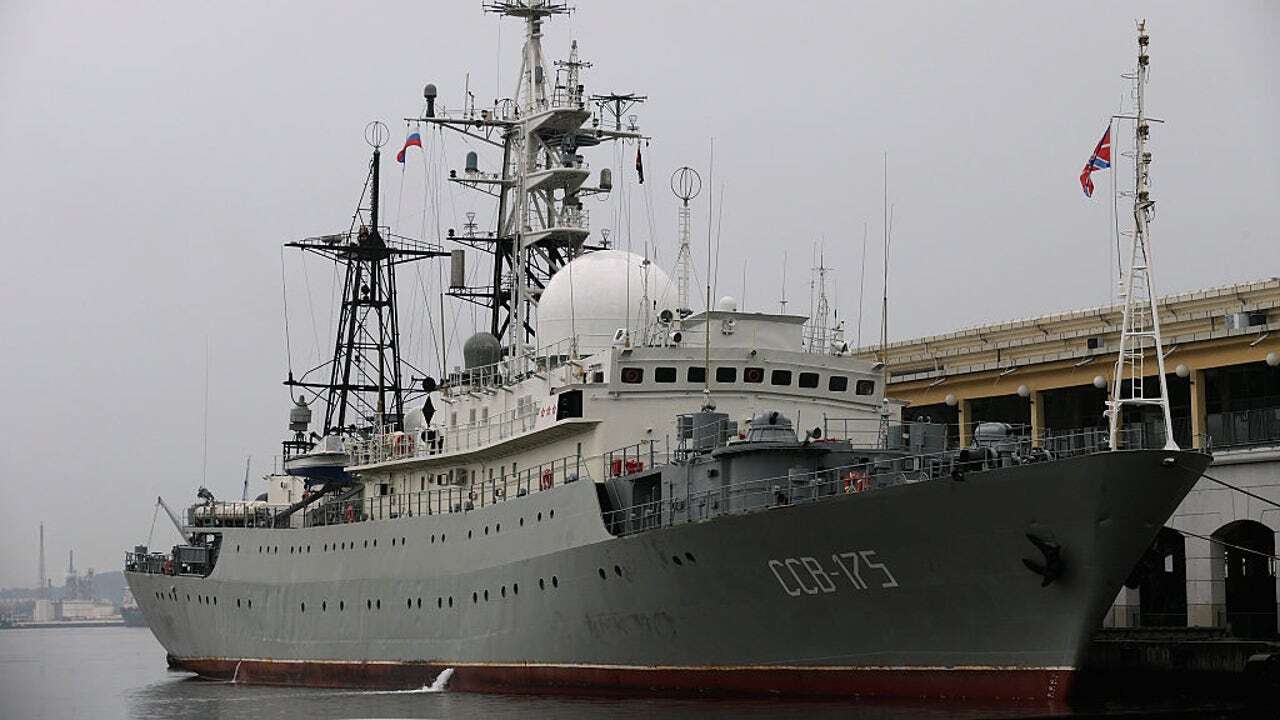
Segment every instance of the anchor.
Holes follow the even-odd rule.
[[[1026,537],[1040,552],[1044,558],[1043,562],[1030,559],[1023,558],[1022,562],[1028,569],[1042,577],[1041,587],[1046,587],[1051,584],[1061,576],[1065,568],[1065,564],[1061,557],[1061,548],[1057,543],[1045,540],[1031,533],[1026,533]]]

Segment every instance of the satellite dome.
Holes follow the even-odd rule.
[[[480,332],[471,336],[464,344],[463,348],[464,364],[466,369],[470,370],[498,363],[501,359],[502,347],[498,339],[493,335],[487,332]]]
[[[646,273],[648,278],[648,296],[651,303],[656,303],[657,312],[651,311],[651,317],[656,319],[657,313],[675,304],[675,290],[669,276],[652,261],[646,267],[643,257],[621,250],[611,249],[587,253],[576,258],[553,276],[542,293],[538,306],[538,345],[545,346],[578,336],[578,352],[587,354],[610,347],[614,333],[619,328],[630,327],[634,337],[640,329],[638,320]]]

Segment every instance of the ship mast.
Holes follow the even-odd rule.
[[[602,109],[607,101],[585,96],[580,72],[592,65],[580,59],[575,41],[567,61],[556,62],[555,81],[550,80],[542,46],[544,20],[569,13],[571,8],[557,0],[488,0],[482,5],[487,12],[524,21],[525,31],[520,70],[513,97],[495,100],[492,110],[465,109],[460,117],[434,108],[435,87],[429,84],[426,116],[406,120],[449,129],[503,151],[500,172],[482,172],[477,154],[469,153],[464,171],[451,171],[449,180],[498,199],[496,230],[452,239],[493,255],[493,272],[487,286],[454,286],[448,293],[490,309],[489,332],[504,340],[507,378],[521,373],[520,358],[525,357],[536,332],[532,313],[552,275],[582,252],[599,248],[585,244],[590,232],[588,211],[582,206],[584,197],[612,191],[612,171],[603,168],[596,186],[586,185],[591,173],[579,150],[609,140],[643,139],[634,125],[600,128],[600,110],[594,118],[587,105],[594,100]],[[621,97],[633,104],[644,99],[638,96],[609,95],[610,110],[624,111]]]
[[[683,319],[692,313],[690,301],[690,285],[692,270],[692,263],[690,242],[691,228],[691,211],[688,202],[700,193],[702,182],[699,174],[693,168],[682,166],[672,173],[671,188],[673,193],[681,202],[678,212],[678,231],[679,247],[676,260],[677,286],[677,312],[679,317]]]
[[[439,247],[396,235],[380,223],[380,150],[390,135],[382,122],[373,122],[366,129],[366,140],[373,149],[365,191],[369,206],[358,208],[349,231],[286,243],[286,247],[297,248],[323,257],[344,268],[344,284],[333,354],[328,364],[329,381],[309,380],[309,374],[323,370],[324,364],[312,369],[297,379],[290,370],[285,385],[326,397],[324,435],[341,434],[368,427],[398,429],[403,421],[405,389],[402,376],[396,296],[396,267],[404,263],[448,255]],[[286,456],[309,451],[311,444],[304,436],[305,423],[284,446]]]
[[[1149,192],[1149,169],[1151,154],[1146,148],[1150,127],[1145,111],[1144,99],[1149,65],[1148,38],[1143,21],[1138,24],[1138,61],[1135,79],[1136,96],[1134,226],[1128,270],[1124,279],[1124,300],[1120,344],[1108,406],[1110,447],[1118,450],[1123,411],[1127,407],[1157,406],[1162,412],[1165,436],[1165,449],[1178,450],[1173,434],[1156,295],[1153,280],[1153,259],[1150,251],[1149,230],[1154,204]],[[1148,347],[1153,352],[1156,363],[1158,395],[1145,395],[1145,362]]]

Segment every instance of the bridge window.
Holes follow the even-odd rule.
[[[644,372],[643,368],[633,367],[627,367],[622,369],[620,376],[621,382],[627,384],[638,384],[643,382]]]
[[[875,381],[862,379],[857,381],[855,391],[857,395],[873,395],[875,388]]]
[[[677,379],[677,370],[673,367],[656,367],[654,374],[654,381],[658,383],[674,383]]]
[[[715,378],[717,383],[733,383],[737,381],[737,367],[716,367]]]
[[[743,381],[746,383],[758,384],[763,383],[764,377],[764,372],[763,368],[757,367],[749,367],[744,369],[743,376]]]
[[[845,376],[833,375],[829,377],[828,386],[829,391],[836,392],[846,392],[848,389],[848,378]]]
[[[817,373],[809,372],[800,372],[798,378],[798,386],[801,388],[813,389],[818,387],[819,381],[819,376]]]
[[[704,383],[706,380],[706,368],[692,366],[687,369],[686,381],[690,383]]]
[[[789,370],[772,370],[770,381],[772,385],[779,386],[790,386],[792,381],[792,372]]]

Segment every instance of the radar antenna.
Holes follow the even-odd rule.
[[[1149,120],[1145,114],[1144,99],[1149,63],[1148,46],[1149,40],[1144,21],[1138,23],[1138,57],[1135,81],[1136,99],[1134,224],[1129,265],[1125,278],[1125,290],[1120,343],[1108,408],[1110,448],[1119,449],[1124,407],[1158,407],[1162,415],[1166,450],[1177,450],[1179,445],[1174,440],[1164,363],[1164,355],[1153,276],[1153,260],[1150,247],[1149,230],[1154,204],[1149,192],[1149,169],[1151,154],[1146,148],[1150,130]],[[1145,358],[1148,347],[1153,351],[1158,381],[1156,395],[1146,395]]]
[[[676,260],[677,284],[677,312],[682,319],[692,313],[690,302],[690,283],[692,267],[690,243],[691,227],[689,201],[698,196],[702,186],[702,181],[697,171],[687,166],[682,166],[675,171],[671,178],[671,187],[673,194],[682,201],[678,210],[679,240],[679,248]]]

